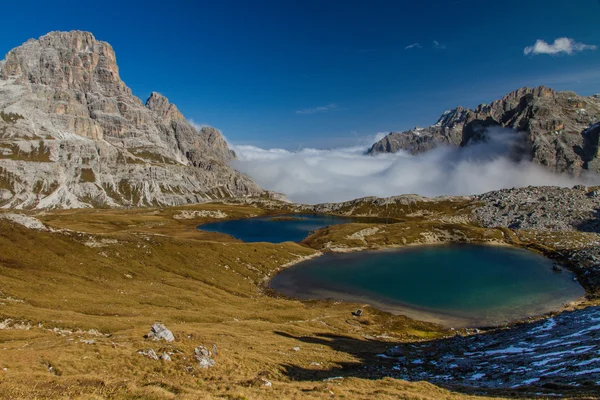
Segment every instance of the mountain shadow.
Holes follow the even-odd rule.
[[[593,212],[593,216],[591,218],[581,221],[574,226],[580,231],[585,232],[596,233],[600,233],[600,207]]]

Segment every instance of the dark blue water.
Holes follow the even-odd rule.
[[[499,324],[560,309],[563,303],[575,300],[584,295],[584,289],[573,280],[573,275],[566,271],[559,273],[553,271],[551,261],[535,253],[511,247],[464,245],[423,246],[391,251],[374,251],[344,254],[330,254],[298,264],[276,275],[271,282],[271,287],[282,294],[303,299],[334,299],[369,303],[390,311],[419,318],[436,315],[442,319],[459,319],[462,326]]]
[[[332,225],[347,223],[357,220],[348,218],[319,214],[289,214],[286,215],[259,217],[235,220],[221,221],[204,224],[196,227],[203,231],[224,233],[246,242],[263,242],[280,243],[288,241],[299,242],[317,230]]]

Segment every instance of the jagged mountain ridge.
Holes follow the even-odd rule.
[[[519,147],[519,154],[513,154],[518,159],[527,159],[542,165],[555,172],[567,172],[578,176],[584,171],[600,172],[600,156],[598,148],[600,131],[600,96],[579,96],[573,92],[558,92],[543,86],[533,88],[522,88],[508,94],[501,99],[488,104],[482,104],[474,109],[459,107],[445,112],[434,125],[424,128],[416,128],[399,133],[393,132],[374,144],[367,153],[371,154],[393,152],[403,150],[415,154],[425,152],[442,145],[454,147],[462,147],[482,139],[486,128],[497,126],[511,128],[524,133],[523,143]]]
[[[199,202],[222,197],[257,195],[264,193],[249,177],[234,170],[227,163],[236,155],[228,147],[219,131],[209,126],[196,130],[167,98],[153,92],[145,104],[137,98],[120,78],[114,50],[108,43],[96,40],[91,33],[79,31],[66,32],[52,32],[36,40],[32,39],[10,51],[0,65],[0,206],[5,208],[100,207],[171,205]]]

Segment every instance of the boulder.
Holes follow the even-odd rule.
[[[212,353],[204,346],[199,346],[194,349],[194,357],[198,362],[200,368],[204,369],[212,367],[215,365],[215,361],[212,357]]]
[[[175,339],[173,333],[162,324],[156,323],[151,326],[150,332],[143,337],[154,340],[164,340],[168,342],[173,342]]]

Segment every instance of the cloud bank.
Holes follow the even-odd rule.
[[[565,54],[569,55],[586,50],[596,50],[598,46],[580,43],[575,41],[574,39],[563,37],[555,40],[554,43],[550,44],[539,38],[534,45],[526,47],[524,50],[524,55],[533,55],[546,54],[550,55]]]
[[[252,146],[233,146],[240,160],[234,161],[234,167],[250,176],[263,188],[283,193],[294,202],[312,204],[327,202],[339,202],[367,196],[384,197],[403,194],[418,194],[426,196],[478,194],[497,189],[533,185],[547,185],[570,186],[586,182],[563,175],[553,174],[539,165],[528,162],[513,163],[508,155],[516,139],[516,134],[511,130],[497,129],[489,132],[489,141],[458,149],[440,148],[415,156],[406,153],[382,154],[375,156],[364,155],[365,147],[357,147],[328,150],[306,149],[296,152],[280,149],[263,149]]]
[[[409,50],[415,48],[421,48],[423,47],[419,44],[421,43],[415,43],[411,44],[405,47],[405,50]]]

